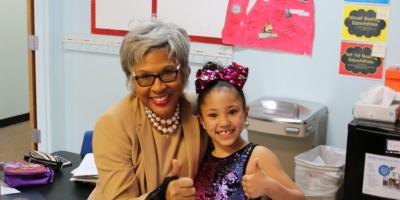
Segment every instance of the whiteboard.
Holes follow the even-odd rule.
[[[218,38],[222,38],[221,33],[224,26],[226,12],[228,4],[228,0],[159,0],[157,3],[157,18],[168,22],[172,22],[178,25],[183,27],[187,31],[189,35],[193,36],[196,38],[202,37],[207,39]]]
[[[152,1],[146,0],[112,0],[114,1],[106,0],[92,0],[92,6],[91,4],[92,14],[92,33],[104,34],[111,35],[125,35],[132,25],[132,24],[137,23],[144,20],[150,20],[152,16]]]
[[[174,23],[184,28],[189,34],[191,41],[209,43],[222,44],[221,33],[224,25],[227,6],[229,0],[112,0],[91,0],[92,18],[92,33],[98,34],[115,35],[125,35],[132,26],[145,20],[149,20],[154,16],[163,21]]]

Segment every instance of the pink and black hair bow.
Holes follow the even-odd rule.
[[[242,89],[247,79],[248,73],[248,68],[240,65],[234,62],[232,64],[225,68],[221,67],[217,67],[214,69],[206,69],[208,68],[199,69],[196,73],[196,78],[195,83],[196,89],[196,93],[200,93],[209,83],[215,80],[224,80],[234,85],[241,89]]]

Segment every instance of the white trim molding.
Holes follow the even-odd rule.
[[[38,144],[39,151],[52,152],[51,131],[51,124],[50,85],[50,60],[49,56],[50,42],[50,32],[49,28],[50,26],[49,22],[50,16],[50,1],[44,0],[36,0],[34,4],[34,13],[35,35],[39,38],[38,43],[38,48],[35,52],[36,81],[36,96],[37,118],[37,127],[41,132],[41,143]]]

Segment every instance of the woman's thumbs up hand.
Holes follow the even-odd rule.
[[[169,200],[187,199],[188,200],[192,199],[194,200],[196,191],[194,187],[194,183],[192,179],[188,177],[180,177],[181,169],[182,169],[182,165],[177,159],[173,159],[171,165],[172,163],[172,169],[170,173],[169,172],[169,176],[175,176],[179,178],[170,182],[167,187],[166,194],[166,199]]]
[[[182,169],[182,165],[177,159],[173,159],[172,162],[172,169],[168,176],[175,176],[179,177],[181,169]]]

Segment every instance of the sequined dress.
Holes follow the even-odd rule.
[[[203,160],[195,180],[196,196],[196,200],[209,200],[213,199],[218,200],[243,200],[248,199],[244,194],[241,182],[246,169],[246,166],[253,150],[256,145],[251,143],[236,152],[224,158],[219,158],[215,157],[211,154],[211,150],[208,151]]]

